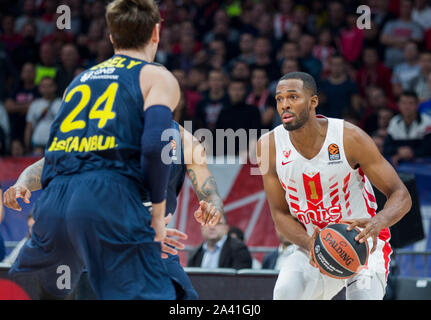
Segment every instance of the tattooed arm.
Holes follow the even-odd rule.
[[[28,203],[30,202],[31,192],[41,189],[41,177],[45,159],[43,157],[42,159],[33,164],[25,169],[21,174],[18,179],[16,183],[12,186],[5,192],[3,197],[4,201],[4,205],[14,210],[21,211],[21,208],[18,203],[16,199],[19,198],[23,198],[24,202]]]
[[[212,225],[216,225],[224,213],[223,202],[218,192],[216,182],[213,176],[209,170],[206,163],[206,156],[205,149],[191,133],[185,130],[180,125],[180,130],[183,144],[184,156],[184,160],[186,164],[187,171],[199,200],[200,207],[196,210],[194,215],[196,220],[203,225],[207,224]]]

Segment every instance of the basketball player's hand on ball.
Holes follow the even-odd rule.
[[[309,263],[314,267],[318,268],[318,266],[315,260],[314,255],[314,245],[316,238],[320,232],[318,227],[314,227],[314,232],[311,238],[310,237],[309,247],[309,251],[310,259]]]
[[[15,185],[8,188],[8,189],[4,194],[3,199],[4,205],[9,208],[19,211],[23,210],[22,209],[18,203],[17,199],[22,198],[25,203],[30,203],[30,201],[31,193],[29,189],[24,186],[20,185]]]
[[[162,254],[162,258],[164,259],[168,258],[168,253],[174,255],[175,255],[179,252],[175,249],[179,249],[181,250],[185,248],[185,245],[179,241],[171,237],[177,237],[185,241],[188,237],[186,234],[176,229],[172,228],[166,228],[166,236],[161,243]],[[165,218],[165,223],[167,226],[172,218],[172,214],[170,212]]]
[[[222,215],[222,213],[212,204],[206,201],[202,200],[199,203],[199,208],[195,211],[194,216],[197,222],[201,224],[203,226],[216,226],[219,221]]]
[[[365,242],[370,236],[373,242],[373,246],[370,252],[371,255],[377,248],[377,239],[380,232],[383,227],[380,222],[378,215],[377,215],[372,218],[353,219],[349,220],[341,220],[340,223],[346,223],[350,225],[346,230],[351,230],[356,227],[363,228],[361,232],[355,237],[355,240],[361,243]]]

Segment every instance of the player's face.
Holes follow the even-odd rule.
[[[303,84],[302,80],[294,79],[287,79],[279,82],[276,89],[276,95],[275,97],[277,106],[277,110],[280,116],[285,129],[291,131],[301,128],[308,120],[310,115],[310,110],[311,98],[317,97],[315,96],[311,97],[307,90],[303,90]]]

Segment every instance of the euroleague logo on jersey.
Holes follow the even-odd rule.
[[[334,143],[333,143],[328,146],[328,150],[329,160],[331,161],[340,160],[340,153],[338,145]]]

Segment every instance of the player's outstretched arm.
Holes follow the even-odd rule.
[[[190,178],[199,201],[199,208],[195,211],[194,216],[197,222],[201,223],[201,225],[216,225],[224,213],[223,201],[219,195],[215,179],[207,166],[206,155],[205,149],[199,141],[189,132],[180,125],[180,130],[184,152],[184,160],[186,164],[188,174]]]
[[[346,222],[352,222],[351,227],[358,226],[364,228],[361,233],[357,236],[357,240],[361,242],[372,236],[374,244],[371,252],[375,251],[378,235],[381,229],[387,228],[392,226],[400,220],[410,209],[412,204],[410,194],[394,169],[386,159],[381,155],[374,142],[363,130],[349,123],[345,123],[344,134],[344,146],[347,158],[352,168],[360,167],[372,184],[384,194],[387,198],[384,208],[373,217],[369,219],[360,219]]]
[[[165,238],[166,232],[164,218],[165,214],[167,185],[170,172],[170,165],[161,157],[163,148],[167,145],[166,141],[162,141],[162,135],[164,131],[171,128],[172,112],[179,102],[180,92],[178,82],[174,76],[165,68],[153,65],[147,65],[142,68],[140,76],[140,86],[144,101],[144,128],[141,139],[141,166],[150,195],[150,199],[152,203],[152,226],[156,233],[155,241],[161,241]]]
[[[14,185],[7,189],[3,196],[4,205],[9,208],[19,211],[21,211],[21,208],[17,202],[17,198],[22,198],[26,203],[30,203],[31,192],[38,190],[42,188],[41,183],[41,177],[44,165],[45,158],[43,158],[26,168],[20,175],[17,181]]]
[[[290,242],[295,244],[308,251],[312,250],[312,237],[309,236],[298,220],[291,215],[288,205],[285,199],[285,192],[281,185],[276,172],[275,145],[273,131],[268,134],[264,135],[258,140],[256,152],[258,166],[259,166],[262,176],[264,188],[274,224],[276,229]]]

